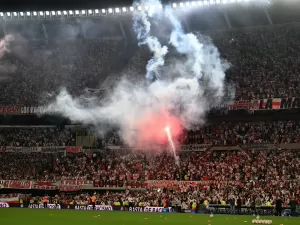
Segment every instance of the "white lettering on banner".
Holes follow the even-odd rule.
[[[159,213],[163,212],[164,208],[162,207],[143,207],[145,208],[141,207],[129,207],[129,211],[136,212],[159,212]],[[168,210],[170,211],[173,209],[170,207],[168,207]]]
[[[32,185],[32,182],[30,181],[26,181],[10,180],[0,180],[0,185],[2,188],[13,189],[31,189]]]
[[[95,205],[95,210],[102,211],[113,211],[113,210],[112,206],[102,205]],[[93,206],[91,205],[87,205],[89,206],[75,206],[75,209],[78,210],[93,210]]]
[[[5,202],[0,202],[0,208],[9,208],[9,204]]]
[[[50,209],[61,209],[61,205],[59,204],[55,205],[57,204],[47,204],[47,208]],[[43,209],[44,207],[44,205],[42,204],[29,204],[28,208],[36,208]]]

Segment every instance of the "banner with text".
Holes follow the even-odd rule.
[[[300,108],[300,98],[296,97],[292,97],[290,98],[273,98],[256,100],[252,100],[250,104],[250,110],[278,110],[287,109]]]
[[[43,181],[33,181],[32,189],[36,189],[49,190],[55,190],[59,189],[59,182]]]
[[[28,181],[12,180],[0,180],[0,188],[7,189],[31,189],[32,187],[32,181]]]

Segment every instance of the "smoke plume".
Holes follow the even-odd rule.
[[[208,110],[220,103],[223,95],[225,71],[228,67],[227,63],[221,60],[218,50],[210,41],[202,37],[198,37],[191,33],[186,33],[170,6],[163,8],[158,0],[134,2],[134,6],[142,6],[142,10],[135,11],[133,15],[133,27],[140,45],[147,45],[151,53],[153,54],[146,67],[146,78],[150,80],[157,78],[151,83],[133,84],[123,79],[118,83],[110,97],[100,104],[96,100],[89,99],[89,107],[84,106],[80,99],[73,98],[64,90],[57,96],[56,101],[49,106],[48,111],[56,110],[74,121],[78,121],[87,124],[92,124],[96,126],[101,123],[108,123],[120,126],[121,136],[126,143],[133,146],[139,146],[167,142],[165,129],[168,125],[174,140],[181,134],[183,128],[192,129],[197,125],[202,125],[205,121],[205,116]],[[168,47],[161,44],[158,38],[151,34],[151,24],[168,19],[172,27],[172,31],[169,35],[169,48],[174,48],[181,57],[178,58],[169,57]],[[165,56],[170,58],[165,65]],[[144,9],[147,4],[148,10]]]

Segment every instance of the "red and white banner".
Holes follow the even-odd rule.
[[[16,106],[0,106],[0,114],[20,114],[21,112],[20,107]]]
[[[239,103],[229,104],[228,106],[228,110],[236,110],[245,109],[249,109],[249,104],[250,106],[249,102],[247,103]]]
[[[167,188],[186,187],[194,187],[202,185],[220,184],[223,185],[240,185],[241,183],[242,182],[232,181],[190,181],[186,181],[168,180],[147,180],[149,181],[145,181],[147,185],[147,188]]]
[[[77,147],[79,146],[67,146],[66,148],[66,152],[69,153],[77,153],[82,152],[82,147],[81,146]]]
[[[0,180],[0,188],[9,189],[31,189],[32,187],[32,181],[27,181],[11,180]]]
[[[59,182],[43,181],[34,181],[32,187],[32,189],[37,189],[50,190],[54,190],[59,189]]]
[[[12,204],[18,204],[19,202],[19,195],[21,194],[17,193],[12,193],[14,194],[1,194],[0,197],[0,202],[4,202]]]
[[[292,97],[290,98],[273,98],[256,100],[252,100],[249,109],[252,110],[278,110],[287,109],[300,108],[300,98],[296,97]]]

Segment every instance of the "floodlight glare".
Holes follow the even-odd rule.
[[[4,16],[3,12],[0,12],[0,17],[3,17]]]
[[[216,3],[219,4],[222,2],[220,0],[216,0]]]
[[[135,10],[134,9],[131,5],[130,10],[131,12]]]
[[[210,0],[210,4],[212,5],[216,3],[215,2],[214,0]]]
[[[203,2],[203,5],[208,5],[208,1],[206,0]]]
[[[191,4],[193,6],[195,6],[196,2],[195,4],[195,1],[192,1]]]
[[[25,13],[28,15],[26,16],[30,16],[30,12]]]
[[[17,14],[15,11],[13,14],[16,18]]]
[[[60,17],[61,14],[61,11],[57,11],[57,13]]]
[[[223,0],[222,2],[223,4],[227,4],[228,2],[228,0]]]
[[[157,7],[161,9],[164,7],[161,5],[161,4]]]
[[[141,11],[142,9],[142,7],[140,6],[138,6],[138,10]]]
[[[124,12],[128,11],[127,10],[126,7],[123,7],[122,10]]]
[[[46,11],[46,15],[49,16],[50,15],[49,11]]]
[[[176,8],[177,6],[176,2],[175,4],[174,2],[172,5],[173,8]]]
[[[37,16],[37,12],[33,12],[33,15],[36,16]]]
[[[108,11],[110,13],[114,12],[113,11],[112,8],[109,8]]]
[[[203,2],[202,1],[198,1],[198,5],[201,6],[203,5]]]
[[[189,7],[190,5],[190,3],[188,2],[186,2],[186,6]]]
[[[183,8],[184,4],[182,2],[179,4],[181,8],[182,6]]]
[[[92,10],[88,10],[88,13],[91,14],[92,14]]]
[[[230,0],[231,3],[233,3],[237,0]]]
[[[98,14],[99,12],[98,8],[97,10],[96,8],[95,13]]]
[[[24,16],[24,13],[22,12],[20,12],[20,16]]]
[[[41,12],[39,12],[40,16],[43,16],[43,12],[39,11]]]
[[[82,10],[81,13],[84,14],[87,12],[84,10]]]
[[[79,11],[77,10],[75,10],[75,14],[78,15],[79,13]]]
[[[104,9],[102,9],[102,13],[105,14],[106,12],[106,10]]]
[[[67,15],[67,11],[63,11],[63,14],[66,15]]]
[[[10,12],[7,12],[7,16],[10,16],[11,15]]]

